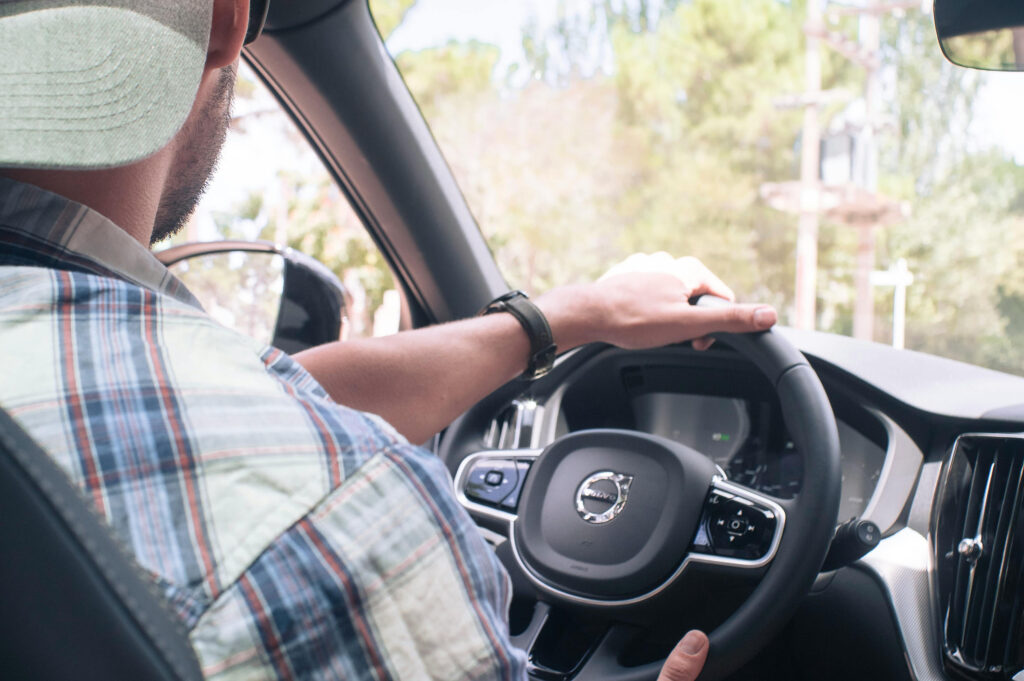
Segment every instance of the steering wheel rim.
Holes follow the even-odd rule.
[[[710,634],[711,648],[703,678],[718,679],[734,670],[766,645],[791,616],[812,585],[828,550],[835,527],[841,495],[841,471],[839,441],[833,412],[820,380],[803,355],[778,333],[769,331],[753,334],[719,334],[715,336],[753,362],[772,383],[778,396],[787,430],[803,460],[802,490],[787,505],[787,526],[772,564],[754,592],[732,616]],[[724,304],[718,299],[705,296],[697,303],[710,306]],[[763,626],[752,628],[746,623],[760,617]]]
[[[779,334],[769,331],[750,334],[715,334],[715,338],[752,362],[770,382],[779,401],[785,424],[803,464],[802,488],[793,500],[774,500],[785,508],[785,525],[772,560],[752,593],[725,621],[709,633],[710,651],[701,679],[720,679],[738,668],[766,645],[788,620],[812,585],[827,552],[834,529],[840,498],[840,467],[838,435],[830,404],[818,377],[802,354]],[[627,681],[656,678],[661,662],[627,668],[617,664],[616,652],[624,643],[621,633],[613,629],[573,678],[579,681]],[[702,306],[724,306],[730,302],[704,295],[695,303]],[[467,424],[457,422],[449,434],[456,441]]]

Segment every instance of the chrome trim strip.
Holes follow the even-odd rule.
[[[488,446],[495,450],[514,450],[522,448],[538,448],[538,434],[544,414],[544,408],[534,398],[515,398],[491,421],[484,439]],[[524,424],[528,415],[532,416],[532,424],[529,428],[529,443],[523,443]]]
[[[619,607],[637,604],[648,600],[666,589],[677,580],[691,562],[751,569],[763,567],[773,560],[777,552],[785,525],[786,515],[784,509],[775,501],[743,486],[735,485],[715,475],[709,494],[716,491],[730,497],[749,501],[766,507],[776,514],[776,529],[768,553],[762,558],[755,560],[710,556],[689,552],[678,568],[663,582],[647,593],[626,599],[598,599],[577,595],[550,584],[526,565],[516,544],[514,528],[515,517],[509,522],[509,540],[513,555],[517,564],[532,584],[543,592],[577,604],[601,607]]]
[[[516,518],[515,514],[478,503],[469,499],[464,492],[469,473],[474,464],[479,461],[488,459],[492,460],[511,461],[523,459],[536,459],[542,451],[541,449],[524,449],[520,450],[486,450],[469,455],[460,464],[453,481],[453,488],[456,498],[463,507],[472,512],[495,520],[511,522]]]
[[[896,526],[903,510],[914,489],[924,458],[923,454],[909,435],[890,418],[883,413],[871,407],[864,408],[883,425],[888,440],[884,461],[875,488],[860,517],[875,522],[884,534]]]
[[[530,434],[530,441],[525,444],[524,448],[535,449],[543,449],[545,445],[541,443],[541,430],[545,423],[546,406],[531,399],[533,415],[533,423]]]
[[[239,240],[221,240],[217,241],[194,241],[172,246],[153,253],[162,264],[168,267],[182,260],[198,255],[209,255],[237,251],[260,253],[274,253],[282,255],[291,250],[287,246],[264,240],[249,241]]]

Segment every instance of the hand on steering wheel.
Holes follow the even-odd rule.
[[[706,660],[709,646],[707,636],[699,631],[694,630],[689,632],[676,646],[665,662],[658,677],[658,681],[693,681],[698,678]]]
[[[735,297],[731,289],[695,257],[674,258],[667,253],[635,254],[612,268],[598,281],[590,284],[557,288],[539,297],[536,302],[548,318],[559,350],[564,351],[588,342],[604,342],[626,349],[654,348],[693,339],[693,348],[705,350],[714,342],[709,335],[715,332],[746,333],[767,330],[777,322],[777,313],[771,306],[762,304],[737,304],[726,307],[702,307],[690,304],[691,300],[706,294],[733,302]]]

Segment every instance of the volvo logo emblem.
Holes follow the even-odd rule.
[[[584,521],[594,524],[608,523],[621,513],[626,503],[633,476],[610,471],[599,471],[586,478],[576,490],[576,511]]]

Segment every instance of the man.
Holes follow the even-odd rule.
[[[764,330],[776,322],[774,309],[751,305],[712,311],[689,306],[689,297],[707,292],[731,298],[732,292],[698,261],[660,255],[635,259],[595,284],[553,290],[537,299],[530,322],[502,313],[372,340],[327,345],[290,357],[216,325],[148,251],[148,245],[181,228],[206,184],[225,135],[235,70],[247,28],[248,0],[9,0],[0,4],[0,348],[17,359],[0,380],[0,402],[81,487],[185,621],[204,672],[209,678],[524,678],[525,656],[507,640],[508,579],[452,495],[444,467],[431,454],[408,444],[424,440],[486,394],[531,366],[538,325],[546,324],[560,350],[599,340],[626,347],[652,347],[690,339],[707,348],[709,332]],[[667,659],[661,678],[682,681],[696,678],[708,650],[706,636],[691,631]]]

